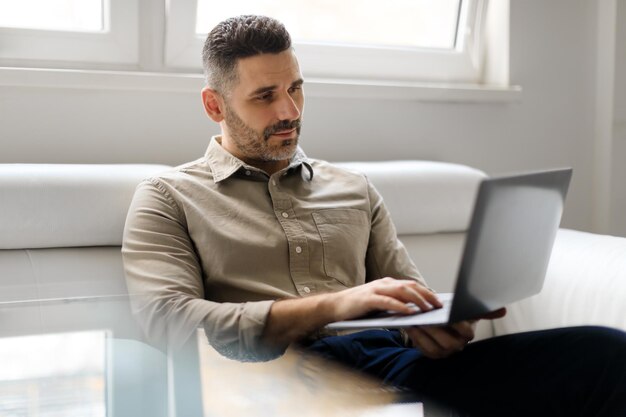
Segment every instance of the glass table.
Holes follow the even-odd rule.
[[[280,359],[265,363],[241,363],[224,358],[210,348],[202,329],[180,349],[173,351],[153,346],[146,342],[139,327],[132,317],[128,296],[95,296],[0,302],[0,417],[103,417],[286,416],[385,416],[422,415],[422,404],[397,404],[398,391],[302,352],[290,350]]]

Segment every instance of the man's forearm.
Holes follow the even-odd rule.
[[[384,278],[369,283],[337,292],[301,298],[277,301],[271,307],[262,337],[264,342],[279,347],[285,347],[331,322],[356,318],[375,310],[391,310],[410,314],[413,310],[405,303],[413,303],[425,311],[441,305],[435,294],[421,284],[413,280],[398,280],[390,278]]]
[[[280,300],[273,303],[268,316],[263,335],[264,342],[279,347],[285,347],[294,342],[301,339],[320,328],[329,323],[335,321],[332,307],[333,303],[334,294],[322,294],[303,298]]]

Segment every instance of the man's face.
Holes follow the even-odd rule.
[[[295,55],[291,49],[277,54],[264,54],[238,60],[237,66],[238,76],[228,96],[224,98],[223,119],[222,125],[223,131],[222,145],[234,155],[249,163],[256,161],[260,162],[281,161],[290,159],[296,151],[301,127],[301,118],[304,105],[304,95],[302,89],[303,81]]]

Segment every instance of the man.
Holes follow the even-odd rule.
[[[135,300],[136,310],[149,335],[183,341],[198,327],[203,326],[210,343],[222,354],[242,360],[268,360],[279,356],[293,343],[423,395],[448,402],[457,408],[482,415],[573,415],[619,415],[626,407],[619,395],[625,393],[626,338],[622,332],[595,328],[566,329],[497,338],[470,344],[474,336],[474,322],[462,322],[449,326],[427,326],[400,331],[374,330],[347,335],[328,334],[323,327],[330,322],[358,317],[376,310],[410,311],[405,303],[412,302],[425,310],[441,307],[437,297],[427,286],[399,240],[381,197],[364,176],[342,170],[324,162],[307,158],[298,146],[304,106],[303,80],[289,35],[280,22],[262,16],[242,16],[219,23],[208,36],[202,55],[208,84],[201,92],[206,114],[221,127],[222,134],[213,138],[204,157],[140,183],[130,208],[124,236],[123,253],[129,291],[142,295]],[[487,318],[502,316],[503,311],[497,311]],[[621,363],[610,372],[611,363]]]

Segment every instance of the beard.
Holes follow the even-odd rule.
[[[230,134],[231,139],[244,157],[249,159],[268,162],[273,161],[278,161],[290,159],[295,153],[298,145],[301,126],[301,119],[291,120],[284,120],[267,127],[261,133],[257,132],[243,121],[230,106],[226,105],[224,109],[224,120]],[[295,138],[282,141],[277,145],[270,145],[269,138],[278,131],[296,129],[296,134]]]

